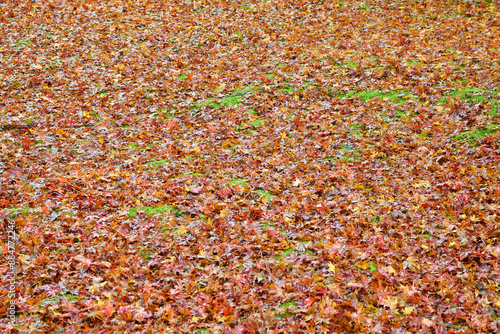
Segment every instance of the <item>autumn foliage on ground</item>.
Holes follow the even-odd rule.
[[[337,332],[452,333],[495,332],[500,330],[500,154],[500,5],[493,1],[187,1],[22,1],[5,1],[0,6],[0,166],[1,268],[0,312],[7,314],[11,300],[7,278],[8,226],[14,225],[18,236],[16,250],[15,321],[1,317],[0,328],[11,332],[98,333],[324,333]]]

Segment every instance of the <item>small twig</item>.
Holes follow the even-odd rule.
[[[35,126],[35,124],[3,124],[5,125],[0,125],[0,131],[8,131],[12,130],[25,129],[25,130],[31,128]]]
[[[230,97],[241,96],[245,94],[246,93],[239,92],[241,93],[236,93],[221,97],[221,98],[218,99],[220,100],[225,99]]]

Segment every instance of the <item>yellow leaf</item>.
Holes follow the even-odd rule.
[[[365,270],[369,268],[370,268],[371,264],[367,262],[363,262],[358,264],[357,263],[357,267],[361,269]]]
[[[220,216],[223,218],[226,216],[227,212],[225,210],[221,210],[220,212]]]
[[[196,323],[200,318],[195,316],[193,316],[191,320],[192,323]]]
[[[413,307],[405,307],[403,311],[403,314],[408,315],[412,313],[415,308]]]
[[[337,269],[336,270],[336,266],[332,263],[330,263],[332,262],[328,263],[328,267],[331,272],[335,274]]]
[[[413,184],[414,188],[426,187],[430,187],[430,185],[429,181],[425,180],[420,180],[422,181],[417,181],[414,185]]]
[[[185,234],[189,231],[188,230],[184,225],[181,225],[178,229],[178,234],[181,235]]]
[[[391,309],[394,309],[397,305],[397,298],[395,297],[387,297],[387,298],[383,300],[383,304]]]

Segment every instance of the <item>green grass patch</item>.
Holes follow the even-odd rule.
[[[272,193],[268,193],[260,189],[258,189],[254,192],[259,193],[257,194],[261,197],[267,198],[265,199],[270,199],[274,197],[276,195],[270,194]]]
[[[78,301],[78,296],[67,293],[66,294],[62,293],[60,293],[58,294],[52,298],[48,298],[44,299],[41,300],[41,303],[52,302],[57,302],[62,299],[69,301],[74,302]]]
[[[294,86],[290,84],[286,83],[283,87],[277,89],[279,92],[288,94],[292,94],[295,90]]]
[[[13,43],[14,48],[15,47],[17,47],[31,45],[34,43],[30,40],[19,40]]]
[[[286,309],[286,311],[285,312],[281,312],[276,315],[277,318],[284,318],[289,317],[294,315],[289,311],[287,310],[290,308],[297,308],[297,305],[295,301],[290,301],[284,303],[279,306],[279,309]]]
[[[377,97],[381,99],[390,101],[394,103],[401,104],[405,102],[405,98],[411,95],[409,92],[402,90],[389,91],[384,93],[379,90],[375,90],[373,91],[360,92],[352,91],[347,91],[343,92],[335,91],[333,93],[336,97],[340,99],[359,98],[365,101],[372,99]]]
[[[158,116],[165,118],[173,118],[177,117],[172,113],[172,110],[168,109],[161,109],[155,112]]]
[[[475,129],[468,131],[463,132],[457,135],[452,137],[454,139],[460,141],[466,141],[472,144],[475,144],[478,139],[486,137],[489,135],[500,131],[500,124],[493,124],[480,129]]]
[[[260,227],[263,229],[269,229],[267,228],[274,229],[276,228],[268,224],[264,223],[260,223]]]
[[[227,97],[220,100],[222,105],[224,106],[237,105],[238,105],[240,100],[241,100],[245,97],[242,93],[242,95],[236,95]]]
[[[398,109],[395,114],[395,115],[397,118],[401,118],[407,115],[404,111]]]
[[[448,98],[457,98],[461,100],[464,100],[471,104],[475,103],[488,102],[492,104],[492,106],[496,106],[500,103],[500,99],[493,98],[495,97],[500,97],[500,91],[489,90],[485,90],[477,88],[467,88],[460,90],[454,90],[439,99],[437,103],[446,103]]]
[[[280,261],[285,257],[290,255],[296,250],[292,248],[289,249],[285,250],[280,253],[280,254],[275,256],[275,259],[279,261]]]
[[[25,214],[26,214],[34,210],[36,210],[36,208],[31,208],[28,206],[23,206],[21,207],[15,207],[5,208],[6,211],[12,214],[18,213]]]
[[[156,167],[167,164],[170,162],[167,160],[157,160],[155,161],[151,161],[146,164],[148,164],[154,167]]]
[[[147,214],[146,215],[150,216],[167,212],[173,212],[176,216],[180,216],[184,214],[184,211],[178,209],[171,205],[166,205],[162,206],[159,206],[143,207],[139,209],[143,211]],[[138,208],[130,208],[127,216],[131,217],[135,216],[137,212]]]
[[[242,179],[233,179],[235,180],[231,180],[228,184],[232,185],[241,186],[248,186],[249,184],[248,182]]]
[[[352,145],[347,145],[343,144],[341,149],[338,150],[338,154],[336,158],[332,157],[329,158],[332,159],[336,159],[341,161],[339,162],[355,162],[359,160],[361,156],[361,153],[359,149],[357,149]]]
[[[423,62],[416,60],[411,60],[406,62],[407,66],[418,65],[423,64]]]
[[[260,120],[254,120],[256,121],[252,121],[250,124],[255,127],[259,127],[262,123],[262,121]]]
[[[351,126],[349,131],[350,131],[351,134],[358,137],[362,137],[364,136],[360,131],[364,129],[364,126],[361,124],[356,124],[352,126]]]
[[[356,68],[357,66],[357,64],[353,62],[349,62],[347,63],[346,63],[340,66],[341,68],[343,67]]]
[[[243,89],[235,91],[225,96],[218,99],[211,97],[203,101],[197,103],[195,106],[191,107],[191,109],[198,109],[202,107],[207,105],[217,109],[223,106],[237,105],[245,98],[247,93],[251,93],[255,90],[260,90],[264,89],[257,86],[253,85]]]

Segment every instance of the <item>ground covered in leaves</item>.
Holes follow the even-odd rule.
[[[500,330],[500,170],[499,148],[500,132],[500,5],[493,1],[129,1],[5,1],[0,8],[0,216],[2,220],[0,309],[4,315],[13,299],[17,308],[13,325],[3,316],[0,328],[24,332],[95,333],[99,332],[188,333],[320,333],[337,332],[452,333],[495,332]],[[18,266],[14,298],[8,294],[8,228],[14,224],[18,237],[15,247]]]

